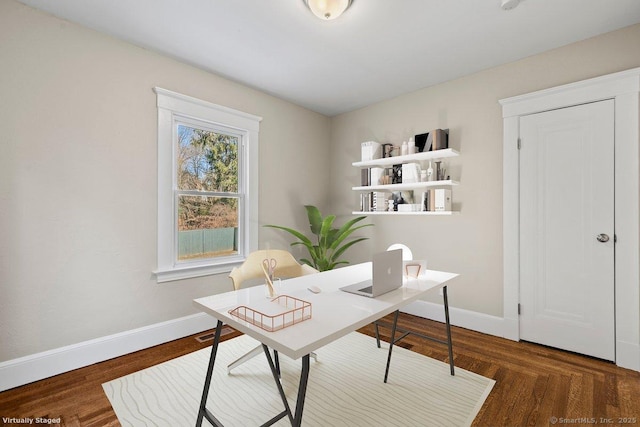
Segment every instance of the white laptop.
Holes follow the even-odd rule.
[[[403,266],[402,254],[402,250],[398,249],[373,255],[372,279],[367,280],[340,288],[340,290],[351,293],[368,297],[376,297],[384,294],[399,288],[403,285],[403,274],[402,270]]]

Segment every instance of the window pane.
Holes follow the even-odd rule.
[[[178,215],[178,261],[207,259],[238,254],[238,199],[207,196],[179,196]]]
[[[191,127],[178,124],[178,190],[196,190],[218,192],[238,192],[238,148],[239,138],[235,136]]]

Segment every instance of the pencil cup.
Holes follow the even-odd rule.
[[[274,298],[280,295],[281,283],[281,279],[279,278],[274,278],[271,280],[267,280],[264,287],[265,289],[265,297],[268,298]]]

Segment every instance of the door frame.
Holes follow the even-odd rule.
[[[616,365],[640,372],[640,148],[639,122],[640,118],[640,67],[625,71],[501,100],[503,120],[503,310],[505,339],[520,340],[518,308],[520,283],[519,278],[519,156],[518,145],[520,116],[609,99],[615,100],[615,161],[614,179],[615,183],[615,231],[617,238],[615,260],[615,325]]]

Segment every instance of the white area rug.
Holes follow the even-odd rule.
[[[303,426],[333,427],[376,426],[465,426],[471,424],[496,381],[458,368],[455,376],[449,376],[449,365],[399,347],[394,347],[388,383],[383,383],[388,346],[378,349],[373,338],[357,333],[353,333],[317,351],[318,363],[312,360],[303,419]],[[210,353],[208,348],[103,384],[103,388],[123,426],[194,426]],[[284,409],[265,357],[260,355],[227,374],[226,365],[256,346],[258,342],[247,336],[242,336],[220,343],[207,408],[226,426],[258,426]],[[292,409],[295,405],[301,362],[281,356],[282,383]],[[286,417],[274,425],[281,426],[291,425]]]

